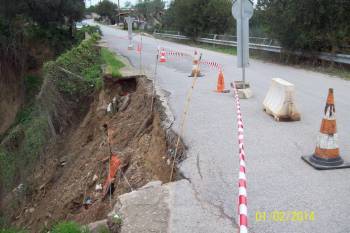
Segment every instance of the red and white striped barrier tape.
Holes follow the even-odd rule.
[[[170,51],[166,53],[171,56],[177,56],[182,57],[187,56],[185,53],[177,51]]]
[[[178,57],[192,56],[187,53],[179,51],[177,51],[167,47],[159,47],[158,50],[160,51],[165,50],[167,54],[167,55],[172,56],[180,56]]]
[[[220,70],[222,70],[223,66],[220,64],[216,62],[210,61],[206,61],[204,60],[200,62],[200,63],[208,66],[213,69],[214,68]]]
[[[236,103],[237,113],[237,124],[238,132],[239,154],[239,161],[240,165],[239,172],[239,180],[238,184],[239,188],[238,204],[239,226],[239,233],[248,233],[248,222],[247,199],[247,189],[246,166],[245,158],[244,141],[244,130],[240,102],[238,94],[235,83],[233,82],[234,95]]]

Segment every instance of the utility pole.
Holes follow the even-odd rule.
[[[121,11],[120,4],[120,0],[118,0],[118,26],[120,22],[120,15]]]

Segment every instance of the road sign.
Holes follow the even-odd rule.
[[[233,3],[232,10],[232,14],[235,19],[236,19],[237,23],[237,63],[238,67],[243,67],[241,68],[248,66],[249,62],[249,20],[252,16],[254,11],[252,3],[248,0],[237,0]]]
[[[244,12],[242,16],[245,18],[250,19],[252,16],[254,11],[253,6],[249,0],[244,0],[242,4],[243,4],[242,7]],[[232,13],[235,19],[241,18],[240,14],[241,10],[240,5],[239,5],[241,1],[240,0],[236,0],[233,4],[232,11]]]
[[[128,32],[129,44],[128,48],[131,49],[133,48],[132,39],[132,25],[134,20],[135,19],[129,16],[125,18],[127,19],[126,20],[128,27]]]

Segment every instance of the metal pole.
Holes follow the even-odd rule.
[[[243,42],[245,41],[243,37],[244,37],[244,32],[243,28],[244,24],[243,19],[243,0],[239,0],[240,2],[240,14],[241,22],[241,26],[240,31],[241,29],[241,44],[242,54],[241,59],[242,63],[242,75],[243,89],[245,89],[245,71],[244,56],[244,52],[245,50]]]
[[[143,43],[142,38],[142,34],[140,33],[141,40],[140,51],[140,73],[143,74],[142,58]]]
[[[118,27],[120,23],[120,15],[121,11],[120,6],[120,1],[118,0]]]
[[[243,65],[242,70],[242,77],[243,85],[243,89],[245,89],[245,68]]]

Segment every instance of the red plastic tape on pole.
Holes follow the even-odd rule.
[[[110,158],[109,170],[108,175],[106,179],[104,184],[103,189],[104,197],[108,192],[109,188],[115,177],[118,169],[121,163],[117,155],[113,154]]]

